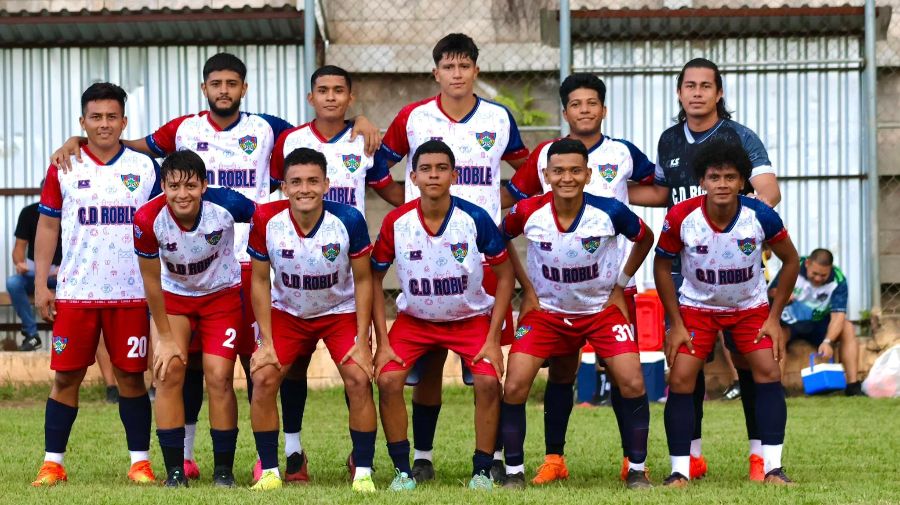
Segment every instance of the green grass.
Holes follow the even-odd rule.
[[[546,503],[550,504],[601,503],[756,503],[760,504],[893,503],[900,501],[900,443],[899,400],[834,397],[788,399],[789,417],[784,463],[790,476],[801,484],[792,489],[767,487],[747,481],[746,440],[739,402],[708,402],[704,422],[705,451],[711,474],[686,490],[655,489],[640,493],[625,491],[617,479],[621,459],[617,428],[610,408],[576,408],[571,419],[567,455],[571,476],[568,482],[543,488],[530,487],[523,492],[496,491],[489,497],[474,496],[463,487],[469,476],[474,439],[472,429],[473,407],[469,389],[447,388],[435,446],[438,480],[403,496],[382,491],[374,496],[357,496],[350,491],[343,463],[350,449],[344,400],[340,390],[312,391],[307,405],[302,442],[310,458],[311,485],[266,493],[264,498],[247,491],[255,453],[246,405],[241,397],[241,430],[235,471],[241,489],[221,490],[210,487],[211,457],[209,437],[198,432],[198,457],[203,479],[187,490],[169,490],[159,487],[136,487],[127,482],[128,457],[116,407],[99,402],[99,388],[90,395],[95,400],[83,401],[65,459],[70,481],[54,488],[34,489],[28,485],[35,475],[43,453],[43,401],[35,397],[47,388],[20,389],[0,387],[0,433],[4,442],[0,448],[0,503],[28,504],[187,503],[233,503],[263,500],[268,504],[286,503],[417,503]],[[655,484],[668,474],[669,467],[660,405],[653,405],[648,464]],[[531,400],[528,409],[529,431],[526,448],[529,478],[543,458],[541,404]],[[378,438],[375,481],[384,490],[392,474],[382,438]],[[151,453],[157,472],[162,473],[161,457],[154,437]],[[205,425],[205,411],[201,417],[201,426]]]

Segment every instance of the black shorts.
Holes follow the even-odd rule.
[[[782,326],[788,329],[790,333],[789,343],[798,339],[807,341],[817,348],[822,343],[826,336],[831,317],[830,314],[819,321],[800,321],[790,324],[786,324],[782,321]]]

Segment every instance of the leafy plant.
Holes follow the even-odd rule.
[[[518,96],[508,90],[501,88],[499,93],[493,99],[508,108],[519,126],[541,126],[547,124],[551,115],[534,107],[535,99],[531,94],[531,85],[529,84],[523,88]]]

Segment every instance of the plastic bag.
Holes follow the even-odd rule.
[[[862,388],[865,394],[871,397],[883,398],[900,397],[900,345],[895,345],[884,352],[878,357],[869,373],[867,378],[863,381]]]

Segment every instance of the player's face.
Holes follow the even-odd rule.
[[[237,112],[240,107],[241,99],[245,94],[247,89],[247,85],[237,72],[229,70],[216,71],[211,72],[205,82],[201,84],[201,88],[206,96],[208,100],[210,111],[220,116],[230,116]]]
[[[285,179],[282,183],[281,189],[289,201],[292,209],[297,212],[305,213],[317,211],[323,204],[323,198],[329,188],[329,180],[319,165],[313,164],[290,165],[285,170]]]
[[[452,56],[444,55],[433,72],[435,79],[440,85],[442,94],[452,98],[459,99],[473,95],[474,83],[478,74],[479,70],[478,66],[467,56],[460,56],[456,55]]]
[[[450,186],[457,178],[457,172],[451,164],[448,155],[441,153],[430,153],[420,155],[417,165],[411,174],[412,180],[415,186],[418,187],[423,197],[435,199],[440,198],[449,193]]]
[[[565,198],[576,198],[582,194],[585,186],[590,181],[591,173],[586,164],[586,159],[579,153],[567,153],[565,154],[556,154],[550,157],[547,167],[543,169],[544,178],[550,186],[554,196]]]
[[[716,114],[716,104],[723,94],[722,90],[716,86],[714,70],[706,68],[687,68],[685,72],[682,84],[678,91],[679,100],[688,117],[703,118]]]
[[[207,182],[199,180],[193,173],[188,176],[182,172],[176,171],[168,174],[162,184],[162,188],[168,205],[175,217],[180,220],[194,220],[199,213],[202,202],[202,196],[207,187]]]
[[[85,131],[91,144],[102,149],[110,149],[118,145],[122,132],[127,125],[127,121],[122,107],[117,100],[107,99],[105,100],[95,100],[87,103],[80,121],[81,126]]]
[[[831,273],[832,267],[821,265],[809,259],[808,258],[805,262],[807,280],[814,286],[821,286],[826,282]]]
[[[347,110],[353,101],[353,97],[344,77],[333,75],[326,75],[317,78],[313,90],[307,96],[308,103],[315,109],[316,118],[321,119],[344,120]]]
[[[707,193],[709,199],[716,205],[726,205],[737,199],[737,198],[744,186],[745,181],[736,168],[728,165],[717,167],[711,167],[707,169],[703,178],[700,182],[702,187]]]
[[[563,115],[570,127],[572,133],[583,136],[595,134],[600,131],[602,122],[606,115],[606,108],[599,98],[597,91],[592,89],[583,88],[579,88],[569,93],[567,104],[563,111]]]

